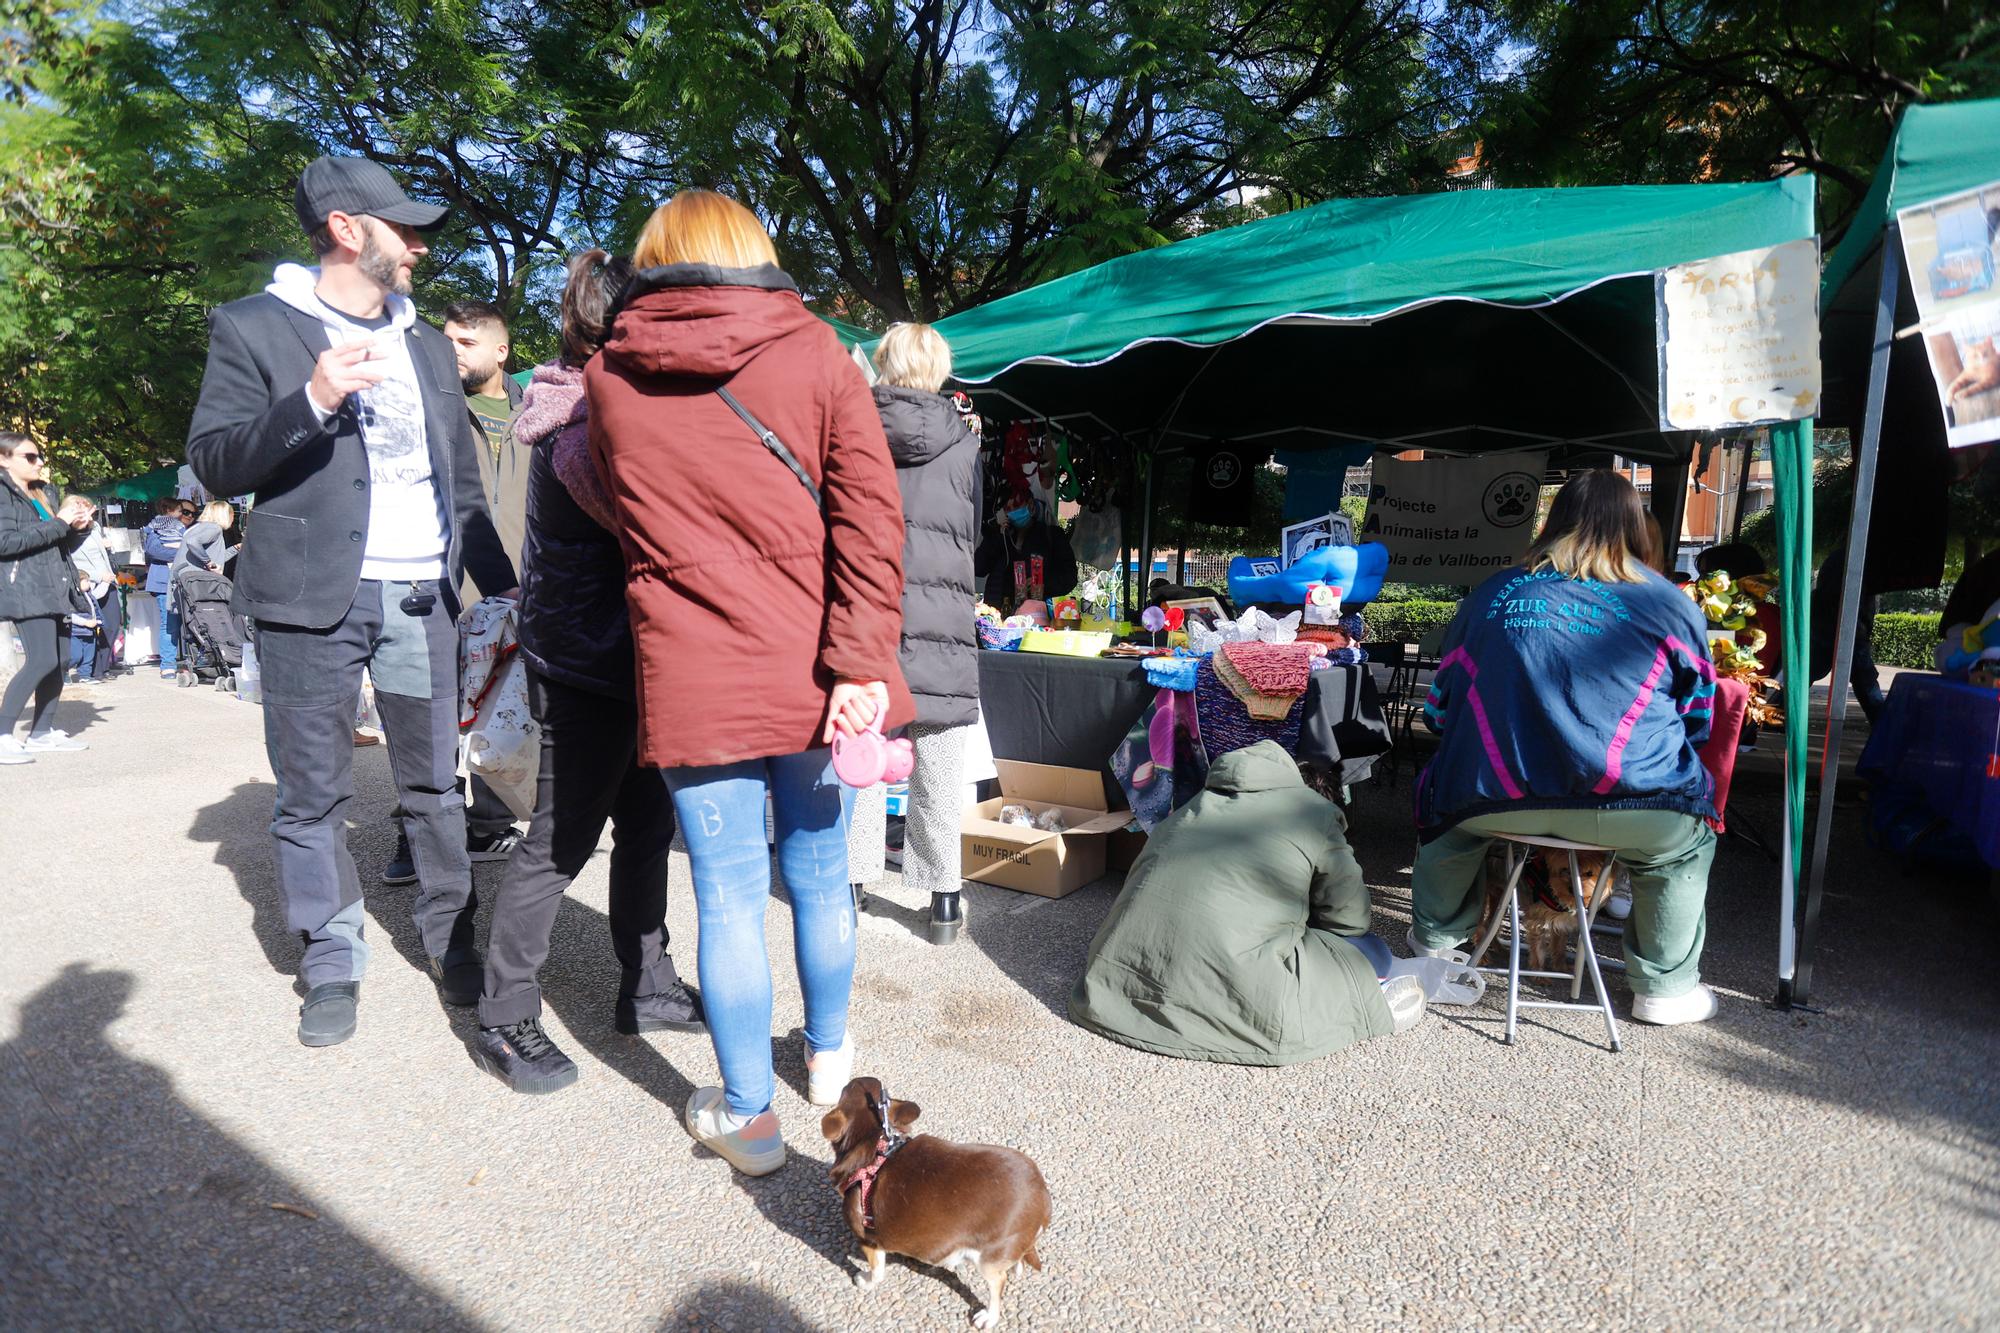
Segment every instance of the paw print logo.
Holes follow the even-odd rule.
[[[1496,527],[1505,529],[1519,526],[1533,518],[1540,479],[1527,472],[1510,472],[1497,478],[1489,484],[1483,497],[1482,508],[1487,521]]]

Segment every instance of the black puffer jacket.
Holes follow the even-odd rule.
[[[976,598],[973,553],[977,531],[975,490],[978,464],[978,440],[945,395],[877,384],[872,392],[897,470],[905,520],[903,618],[899,663],[916,702],[919,723],[939,726],[968,725],[978,718],[979,674],[973,608]]]
[[[86,536],[58,518],[44,519],[31,501],[10,476],[0,475],[0,622],[67,615],[71,608],[70,592],[77,580],[68,556]],[[53,495],[44,502],[53,506]]]
[[[550,461],[556,437],[536,413],[516,420],[516,441],[529,448],[520,568],[522,588],[518,630],[522,654],[537,673],[577,688],[623,699],[634,698],[634,659],[626,596],[624,559],[618,540],[579,506]],[[580,372],[562,371],[565,380],[575,377],[574,385],[533,385],[532,394],[557,393],[564,404],[581,398]]]

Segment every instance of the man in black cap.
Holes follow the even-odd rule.
[[[410,275],[447,210],[409,199],[386,169],[365,159],[322,157],[300,177],[295,208],[321,262],[317,269],[281,264],[266,291],[213,310],[205,379],[190,429],[187,458],[212,494],[257,494],[246,518],[232,607],[254,620],[263,681],[266,742],[278,789],[273,824],[278,884],[290,927],[305,936],[299,1040],[310,1046],[334,1045],[352,1035],[366,955],[360,883],[346,844],[345,820],[352,797],[352,726],[364,667],[372,678],[419,880],[413,912],[443,1001],[468,1006],[479,997],[483,965],[473,946],[473,892],[456,766],[458,578],[467,570],[484,594],[510,594],[517,581],[488,514],[469,417],[451,344],[414,312]]]

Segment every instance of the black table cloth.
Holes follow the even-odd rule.
[[[980,653],[982,716],[995,757],[1072,768],[1101,770],[1156,692],[1138,659],[1071,658],[1062,655],[984,651]],[[1349,784],[1365,779],[1376,757],[1389,751],[1392,741],[1367,667],[1336,665],[1313,672],[1305,699],[1298,758],[1338,773]]]

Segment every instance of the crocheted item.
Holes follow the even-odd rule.
[[[1261,694],[1277,696],[1296,696],[1307,688],[1311,657],[1323,655],[1323,647],[1311,644],[1232,643],[1223,645],[1220,651],[1232,667]]]
[[[1197,659],[1177,657],[1144,658],[1142,665],[1149,682],[1153,686],[1183,692],[1193,691],[1195,684]]]
[[[1252,718],[1261,721],[1280,721],[1298,696],[1269,694],[1259,691],[1237,669],[1226,656],[1218,652],[1211,660],[1216,677]]]
[[[1299,745],[1304,704],[1302,696],[1294,698],[1281,721],[1265,721],[1254,718],[1222,681],[1215,668],[1215,657],[1202,660],[1198,670],[1194,699],[1200,734],[1207,757],[1212,762],[1223,754],[1268,739],[1276,740],[1289,753],[1296,754]]]

